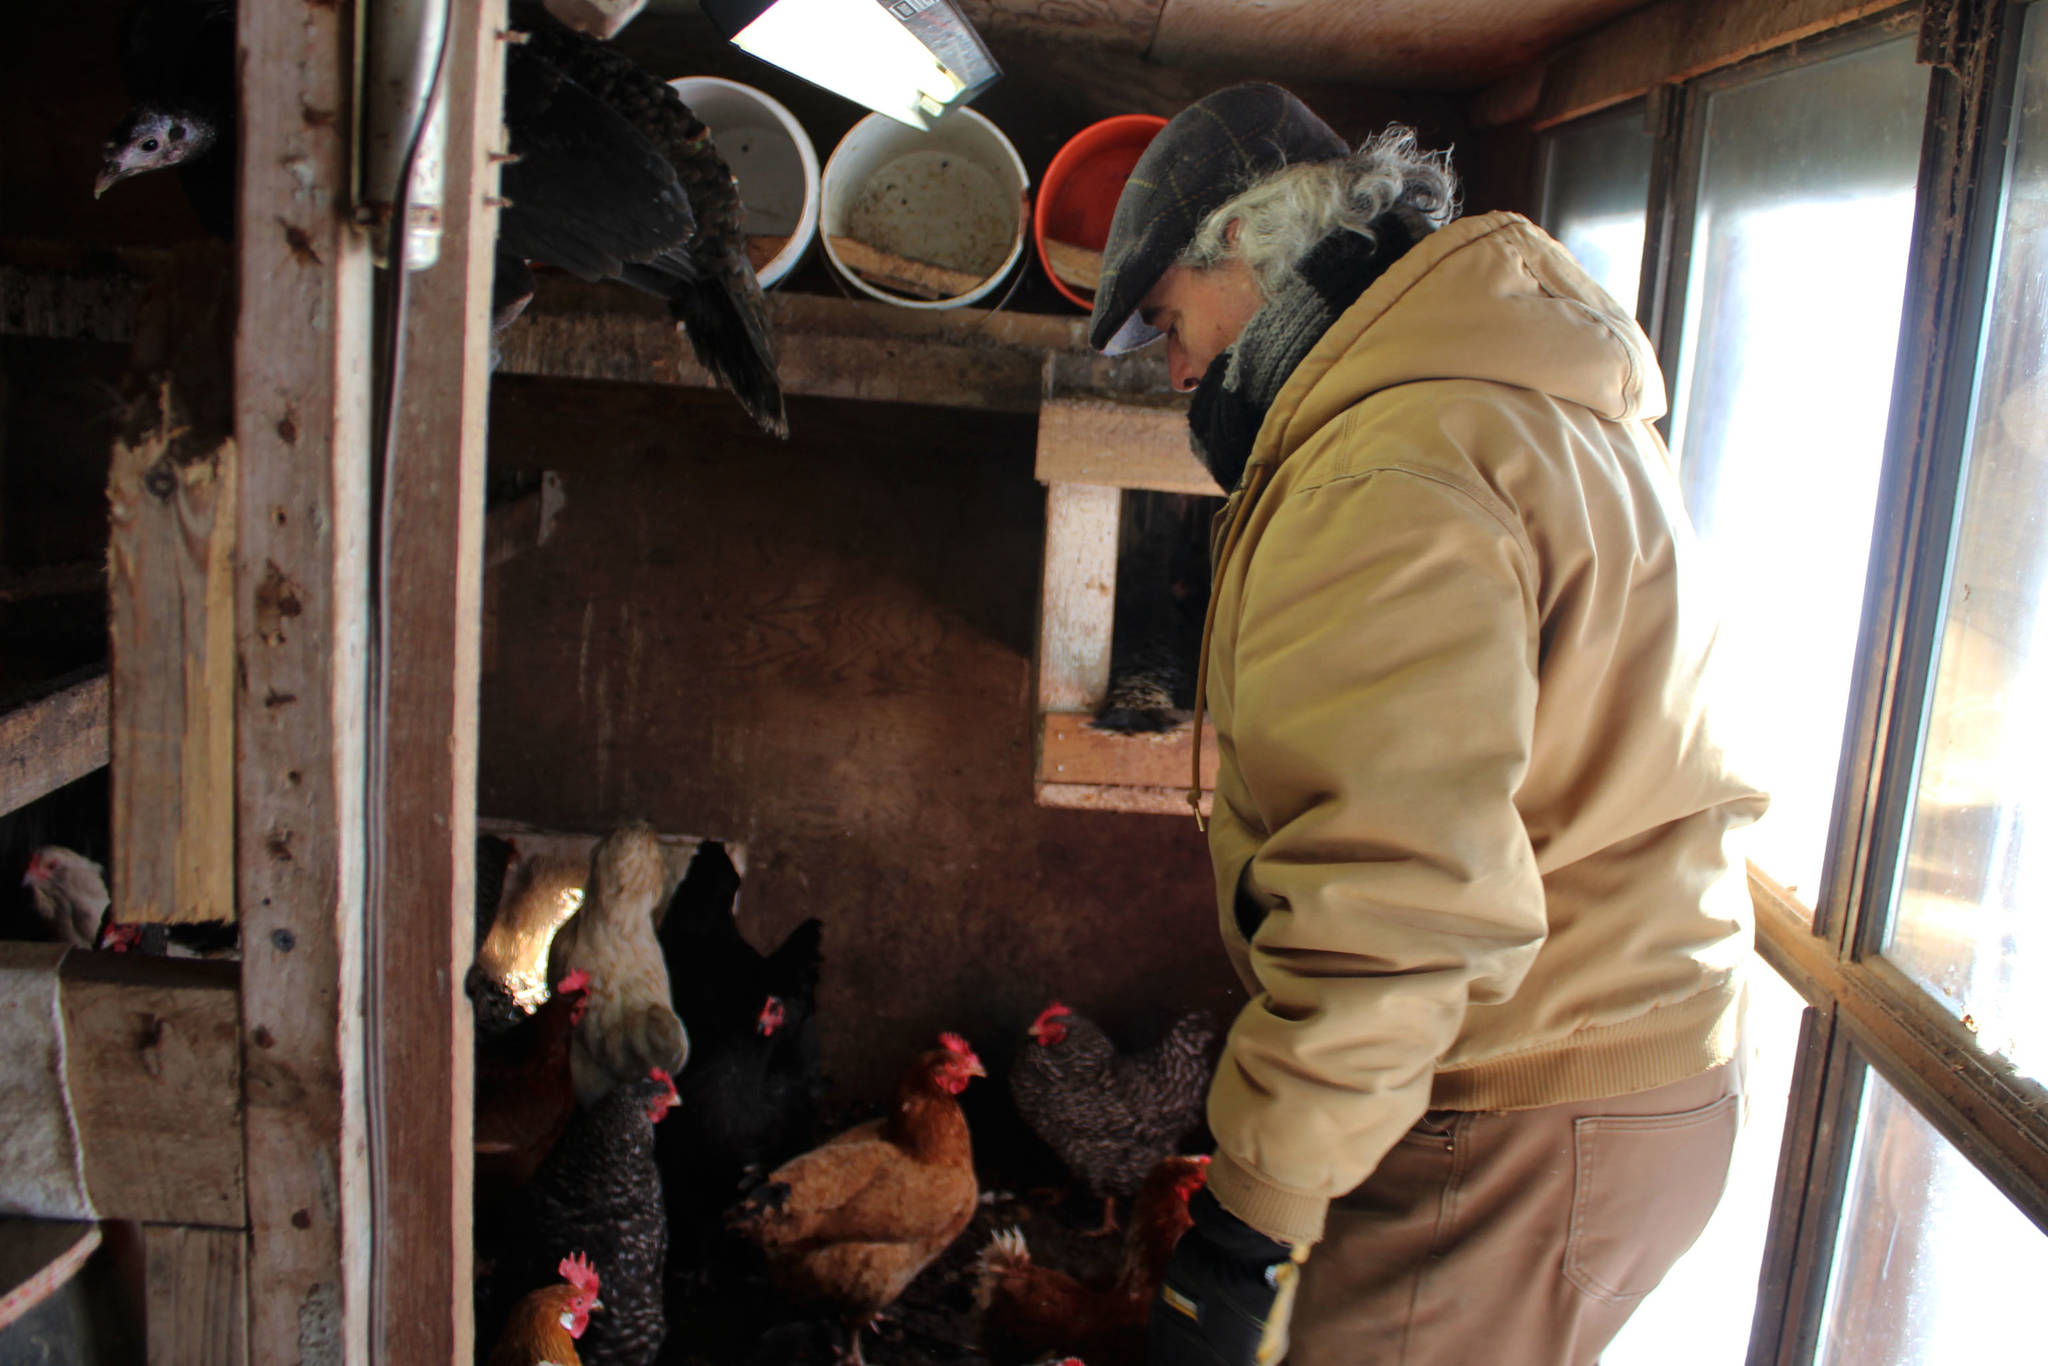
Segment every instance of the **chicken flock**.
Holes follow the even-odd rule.
[[[487,838],[479,852],[480,952],[466,985],[476,1011],[477,1337],[488,1366],[648,1366],[656,1362],[864,1362],[862,1337],[944,1260],[977,1342],[952,1345],[1002,1366],[1070,1359],[1091,1366],[1141,1362],[1148,1305],[1206,1165],[1181,1149],[1199,1138],[1215,1033],[1205,1015],[1189,1014],[1146,1050],[1120,1052],[1097,1025],[1055,1001],[1018,1033],[1004,1091],[1016,1114],[1102,1207],[1101,1233],[1113,1228],[1116,1201],[1132,1198],[1115,1264],[1091,1274],[1037,1257],[1021,1230],[992,1222],[999,1207],[1074,1245],[1094,1206],[1057,1221],[982,1183],[962,1093],[990,1072],[969,1039],[945,1032],[905,1061],[890,1105],[858,1123],[825,1124],[817,997],[823,961],[821,923],[807,919],[765,954],[743,936],[735,910],[742,875],[721,843],[702,842],[671,891],[662,844],[649,825],[634,821],[596,843],[581,888],[570,887],[560,859]],[[544,956],[553,986],[535,1000],[506,945],[523,939],[526,958]],[[980,1248],[962,1246],[979,1215],[986,1229]]]

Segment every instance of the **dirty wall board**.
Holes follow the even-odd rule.
[[[559,469],[568,501],[551,544],[493,574],[501,641],[482,679],[481,814],[591,830],[642,815],[664,830],[745,840],[750,858],[741,922],[757,944],[770,945],[808,915],[825,920],[824,1063],[842,1098],[875,1099],[891,1085],[904,1057],[943,1028],[962,1031],[998,1066],[1038,1009],[1054,995],[1134,1038],[1148,1038],[1180,1007],[1210,1005],[1224,1022],[1243,1000],[1219,945],[1206,843],[1188,817],[1067,812],[1033,806],[1029,674],[1044,496],[1032,476],[1032,419],[829,400],[792,400],[790,442],[762,438],[727,394],[500,377],[492,403],[492,468]]]

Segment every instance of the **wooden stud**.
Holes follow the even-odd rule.
[[[243,934],[242,1042],[250,1235],[248,1353],[258,1363],[355,1363],[367,1360],[370,1205],[367,1183],[362,1025],[364,662],[371,271],[367,242],[349,214],[354,5],[242,5],[237,13],[242,99],[241,142],[236,445],[240,461],[236,628],[242,684],[237,696],[237,898]]]
[[[1184,407],[1137,404],[1089,398],[1066,397],[1046,399],[1040,411],[1035,473],[1040,482],[1143,489],[1221,497],[1225,492],[1191,450]]]
[[[390,476],[402,496],[395,499],[384,610],[385,647],[389,663],[388,743],[383,801],[381,928],[372,962],[371,1085],[380,1093],[382,1122],[371,1136],[382,1150],[371,1333],[382,1360],[468,1366],[475,1358],[472,1310],[473,1017],[462,986],[473,955],[475,834],[481,584],[485,556],[484,488],[496,175],[490,153],[501,144],[503,0],[485,0],[455,10],[444,90],[450,123],[442,241],[438,264],[410,277],[405,366]],[[547,517],[537,508],[534,536],[542,536]]]
[[[145,1259],[145,1314],[148,1366],[246,1366],[246,1238],[238,1231],[172,1226],[148,1225],[142,1231]]]
[[[233,569],[236,485],[231,392],[232,280],[224,252],[209,247],[186,256],[159,279],[139,323],[129,403],[111,456],[108,576],[112,693],[112,887],[117,921],[125,924],[184,923],[234,918]]]
[[[1107,692],[1122,493],[1118,488],[1057,482],[1048,486],[1037,668],[1037,710],[1093,713]]]
[[[9,813],[107,764],[109,757],[109,683],[106,674],[95,670],[91,676],[56,690],[42,699],[0,716],[0,816]]]

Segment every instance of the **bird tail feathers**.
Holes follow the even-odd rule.
[[[730,390],[765,431],[786,439],[788,427],[774,350],[765,315],[765,301],[752,270],[743,264],[709,273],[703,278],[677,287],[668,297],[671,310],[689,339],[699,362]]]
[[[975,1296],[977,1305],[985,1310],[989,1307],[996,1285],[1009,1275],[1031,1264],[1031,1257],[1020,1228],[1013,1226],[997,1231],[979,1255],[978,1272]]]

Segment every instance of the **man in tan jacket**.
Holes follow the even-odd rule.
[[[1738,834],[1766,805],[1724,758],[1710,707],[1715,612],[1668,454],[1651,424],[1664,410],[1663,381],[1645,336],[1552,239],[1512,213],[1457,219],[1449,164],[1395,128],[1353,152],[1290,94],[1245,85],[1208,96],[1173,120],[1141,159],[1117,207],[1091,327],[1094,344],[1113,353],[1165,336],[1175,386],[1192,392],[1194,445],[1231,496],[1215,530],[1212,601],[1201,663],[1221,757],[1209,834],[1225,945],[1253,998],[1232,1026],[1208,1103],[1216,1159],[1152,1317],[1155,1364],[1270,1362],[1289,1349],[1295,1366],[1588,1364],[1707,1222],[1723,1187],[1740,1114],[1737,1036],[1751,929]]]

